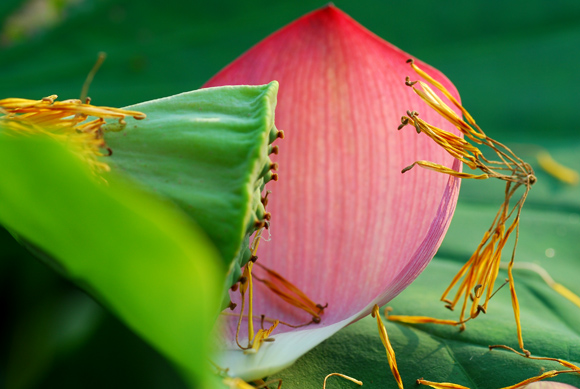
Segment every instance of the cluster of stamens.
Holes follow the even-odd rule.
[[[580,367],[559,358],[534,357],[524,347],[520,321],[519,305],[514,285],[513,271],[516,246],[518,241],[519,225],[521,210],[531,187],[536,181],[533,169],[504,145],[485,135],[469,114],[449,92],[446,88],[418,67],[412,59],[408,61],[418,75],[422,77],[446,96],[456,108],[460,110],[465,120],[440,99],[427,84],[421,81],[412,81],[407,77],[405,84],[413,89],[427,104],[458,129],[461,134],[475,144],[489,147],[500,160],[488,160],[479,149],[467,140],[449,132],[433,126],[421,119],[416,111],[407,111],[407,115],[402,118],[399,130],[408,125],[412,125],[418,133],[424,133],[455,158],[461,161],[472,169],[482,171],[480,175],[458,172],[445,166],[426,161],[417,161],[401,171],[405,173],[417,165],[456,177],[478,179],[497,178],[506,182],[504,200],[490,228],[485,233],[482,240],[469,260],[458,272],[441,298],[452,311],[463,298],[459,320],[447,320],[421,316],[403,316],[387,315],[388,320],[413,324],[426,323],[459,326],[461,330],[465,330],[465,323],[483,313],[487,312],[489,301],[505,284],[509,283],[517,331],[518,342],[522,352],[517,351],[510,347],[502,345],[489,346],[490,349],[501,348],[509,350],[529,359],[555,361],[570,370],[551,370],[504,388],[513,389],[564,373],[580,373]],[[374,306],[373,316],[377,317],[380,337],[387,351],[390,366],[399,388],[403,387],[396,363],[394,351],[391,346],[386,331],[379,317],[378,307]],[[509,277],[494,293],[493,288],[499,272],[502,252],[510,235],[515,232],[515,242],[507,268]],[[580,298],[544,274],[545,281],[562,295],[580,306]],[[422,378],[417,380],[417,384],[426,385],[438,389],[470,389],[464,386],[447,382],[432,382]],[[520,187],[524,187],[523,195],[511,206],[510,201]],[[566,172],[566,181],[575,182],[578,175]],[[452,289],[458,287],[452,300],[447,298]],[[416,88],[417,83],[422,89]],[[555,167],[555,161],[550,166]]]
[[[113,153],[104,140],[104,132],[109,130],[118,131],[126,126],[125,117],[130,116],[138,120],[143,119],[147,116],[140,112],[107,107],[92,106],[88,97],[84,103],[77,99],[57,101],[57,95],[52,95],[39,100],[32,100],[17,98],[9,98],[0,100],[0,124],[5,129],[17,134],[41,134],[64,142],[95,171],[110,171],[109,166],[97,158]],[[104,119],[117,119],[118,122],[107,125]],[[96,117],[88,122],[89,117]]]
[[[467,321],[487,312],[488,304],[494,294],[493,289],[498,273],[503,250],[511,234],[515,232],[516,240],[508,269],[509,282],[520,347],[524,350],[519,317],[519,306],[515,290],[512,269],[517,241],[521,209],[531,187],[537,180],[530,165],[519,158],[506,146],[486,135],[471,116],[444,86],[431,77],[410,60],[410,64],[417,74],[422,77],[446,96],[449,101],[462,113],[462,117],[452,109],[423,81],[411,81],[408,76],[405,83],[433,109],[454,126],[465,138],[431,125],[420,118],[416,111],[407,111],[407,115],[402,118],[399,130],[408,125],[412,125],[418,133],[424,133],[451,155],[473,170],[478,170],[483,174],[474,174],[459,172],[442,165],[427,161],[417,161],[401,171],[405,173],[416,165],[460,178],[484,179],[496,178],[506,182],[505,195],[504,200],[489,230],[485,233],[481,242],[467,263],[461,268],[441,298],[446,303],[446,307],[452,311],[462,298],[460,317],[458,321],[432,319],[423,317],[412,317],[390,316],[390,320],[421,323],[432,323],[458,325],[463,330]],[[499,160],[491,160],[485,157],[477,146],[488,146],[496,155]],[[518,201],[512,206],[510,201],[520,187],[524,187],[524,192]],[[451,300],[446,297],[456,285],[458,289]],[[471,305],[468,311],[468,301]]]

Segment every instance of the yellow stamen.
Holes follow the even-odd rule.
[[[561,181],[568,184],[573,185],[577,185],[580,181],[580,176],[578,172],[574,170],[562,165],[553,159],[550,154],[546,151],[542,151],[537,154],[537,161],[541,168],[549,174]]]
[[[546,378],[551,378],[563,373],[580,373],[580,370],[565,370],[559,371],[554,370],[548,371],[543,373],[537,376],[529,378],[518,383],[513,385],[501,388],[502,389],[512,389],[521,388],[531,383],[535,382],[540,381]]]
[[[470,388],[457,384],[450,383],[446,382],[443,382],[439,383],[426,380],[425,380],[421,378],[416,381],[417,384],[426,385],[426,386],[430,386],[436,389],[468,389]]]
[[[379,309],[378,305],[375,304],[372,311],[372,316],[376,318],[380,337],[383,344],[386,350],[388,361],[390,368],[399,388],[399,389],[403,389],[403,385],[401,377],[397,366],[395,354],[394,350],[391,345],[388,336],[386,329],[380,317]]]
[[[507,386],[500,389],[512,389],[521,388],[531,383],[543,380],[544,379],[554,377],[560,374],[565,373],[580,373],[580,370],[560,370],[562,371],[551,370],[543,373],[537,376],[526,379],[516,384]],[[440,383],[429,381],[422,379],[418,379],[417,382],[418,384],[430,386],[436,389],[468,389],[470,388],[460,385],[446,382]]]
[[[451,325],[455,326],[463,323],[452,320],[448,320],[432,318],[424,316],[415,316],[393,315],[389,315],[387,318],[388,320],[398,322],[410,324],[434,324]]]
[[[277,319],[273,324],[268,330],[260,329],[258,331],[253,339],[252,343],[252,347],[244,352],[246,354],[253,354],[257,353],[259,349],[262,345],[264,341],[268,341],[268,338],[279,323]]]
[[[126,117],[131,116],[138,120],[144,119],[146,115],[140,112],[107,107],[99,107],[77,100],[56,101],[57,96],[53,95],[39,100],[31,100],[16,98],[9,98],[0,100],[0,125],[7,130],[15,134],[27,135],[40,134],[53,138],[66,144],[96,172],[109,171],[109,166],[97,158],[106,155],[100,150],[107,150],[107,155],[111,153],[103,138],[105,119],[109,118],[118,119],[119,125],[124,126]],[[89,116],[97,118],[85,123]]]
[[[232,389],[256,389],[255,387],[249,384],[243,380],[239,378],[237,378],[225,377],[222,382],[229,388]]]
[[[413,125],[418,133],[424,133],[454,157],[471,168],[480,170],[483,174],[478,175],[457,172],[447,167],[427,161],[417,161],[403,170],[403,174],[416,165],[456,177],[477,179],[496,178],[506,181],[505,199],[492,224],[474,253],[466,264],[461,268],[444,293],[441,300],[447,303],[446,307],[453,310],[459,300],[464,299],[458,321],[432,319],[423,317],[395,317],[390,320],[398,319],[410,323],[427,323],[459,325],[462,331],[467,321],[476,317],[482,312],[486,313],[489,301],[493,295],[493,287],[498,274],[503,249],[511,234],[515,232],[516,237],[508,272],[512,302],[520,347],[525,351],[521,329],[519,308],[512,271],[519,231],[519,222],[521,209],[531,187],[536,181],[533,169],[504,145],[485,135],[468,112],[451,94],[444,86],[435,80],[410,60],[409,62],[417,74],[425,79],[446,96],[451,103],[461,111],[466,121],[453,110],[423,81],[411,81],[408,77],[405,83],[433,109],[458,129],[463,135],[476,144],[486,146],[492,149],[498,157],[499,161],[488,160],[478,148],[460,137],[431,125],[418,117],[417,111],[407,111],[407,116],[403,117],[399,129],[407,125]],[[522,196],[511,208],[510,201],[518,188],[526,187]],[[457,289],[454,299],[450,300],[446,297],[456,285]],[[514,220],[505,228],[512,216]],[[472,301],[468,312],[468,300]]]
[[[241,295],[241,308],[237,325],[236,335],[235,339],[237,344],[241,349],[246,350],[250,349],[254,338],[253,315],[253,283],[252,270],[254,262],[251,259],[246,265],[240,282],[240,286],[239,290]],[[248,317],[248,346],[246,347],[241,346],[239,342],[239,333],[243,316],[244,318],[245,299],[246,291],[248,294],[248,312],[246,317]],[[250,247],[252,258],[256,256],[263,228],[260,228],[256,233]]]
[[[289,304],[294,306],[312,315],[314,322],[320,322],[320,316],[326,307],[312,301],[308,296],[292,283],[273,270],[259,263],[255,263],[261,268],[266,271],[271,278],[270,280],[254,277],[261,282],[282,299]]]
[[[561,359],[548,357],[535,357],[528,354],[521,353],[514,349],[508,346],[504,345],[490,345],[488,349],[492,350],[496,348],[502,348],[513,352],[521,356],[529,359],[540,360],[546,360],[553,361],[557,362],[563,366],[573,370],[576,370],[580,372],[580,368],[572,363]]]
[[[357,384],[360,386],[364,385],[363,384],[362,382],[353,378],[340,373],[331,373],[326,376],[323,383],[323,389],[326,389],[326,383],[328,378],[332,376],[338,376],[348,380]]]
[[[253,265],[253,261],[249,261],[246,266],[246,270],[244,274],[247,278],[248,298],[249,302],[248,307],[248,317],[253,317],[253,292],[252,275],[251,273]],[[248,320],[248,339],[249,345],[254,337],[253,320]]]
[[[488,174],[476,175],[470,174],[456,171],[445,166],[430,162],[420,160],[415,162],[411,165],[403,169],[402,174],[410,170],[416,165],[418,165],[427,169],[454,176],[460,178],[485,179],[489,178]]]

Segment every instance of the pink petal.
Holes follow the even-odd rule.
[[[267,210],[272,213],[271,241],[261,243],[258,261],[277,271],[304,291],[316,302],[328,305],[320,324],[298,329],[279,326],[275,333],[296,332],[298,337],[336,323],[331,331],[320,331],[320,338],[309,336],[308,346],[293,345],[305,352],[345,325],[368,314],[374,303],[385,304],[403,290],[424,269],[439,247],[453,214],[459,190],[459,180],[417,167],[402,175],[400,170],[418,159],[433,161],[460,170],[460,164],[424,135],[418,135],[411,126],[397,132],[400,117],[409,109],[417,110],[422,118],[434,125],[459,134],[456,130],[426,106],[404,83],[405,77],[418,78],[406,62],[411,56],[374,35],[337,8],[330,5],[306,15],[265,39],[212,78],[205,86],[240,84],[263,84],[277,79],[280,83],[276,123],[287,135],[279,144],[280,154],[275,158],[279,165],[280,181],[268,186],[273,192]],[[289,306],[258,283],[254,295],[255,313],[297,324],[310,321],[309,315]],[[282,344],[276,339],[261,356],[254,356],[255,364],[265,364]],[[418,61],[419,65],[455,93],[455,88],[440,72]],[[258,366],[251,375],[261,374]],[[234,357],[238,364],[244,357]],[[250,368],[246,360],[244,369]]]

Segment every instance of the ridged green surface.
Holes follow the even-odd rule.
[[[275,140],[278,132],[274,125],[274,114],[278,85],[275,81],[267,85],[212,88],[189,92],[128,107],[145,113],[148,117],[141,121],[132,121],[122,132],[108,132],[105,137],[113,152],[111,159],[113,167],[139,181],[146,187],[171,199],[191,216],[203,228],[219,250],[224,261],[229,270],[225,285],[228,289],[241,275],[240,268],[249,258],[249,237],[260,223],[265,222],[265,212],[261,200],[261,193],[266,182],[271,179],[270,143]]]

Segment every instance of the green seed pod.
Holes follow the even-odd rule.
[[[241,276],[241,267],[250,259],[249,238],[259,227],[264,225],[269,217],[262,202],[262,192],[266,183],[278,177],[271,170],[276,168],[268,156],[278,150],[270,144],[284,134],[274,126],[274,113],[278,88],[278,83],[274,81],[267,85],[255,86],[236,86],[204,89],[138,104],[130,108],[147,114],[147,118],[140,121],[131,121],[122,132],[106,132],[105,140],[114,153],[107,160],[113,169],[118,169],[154,192],[169,198],[195,220],[205,231],[218,249],[228,269],[224,291],[224,307],[229,303],[226,292]]]

